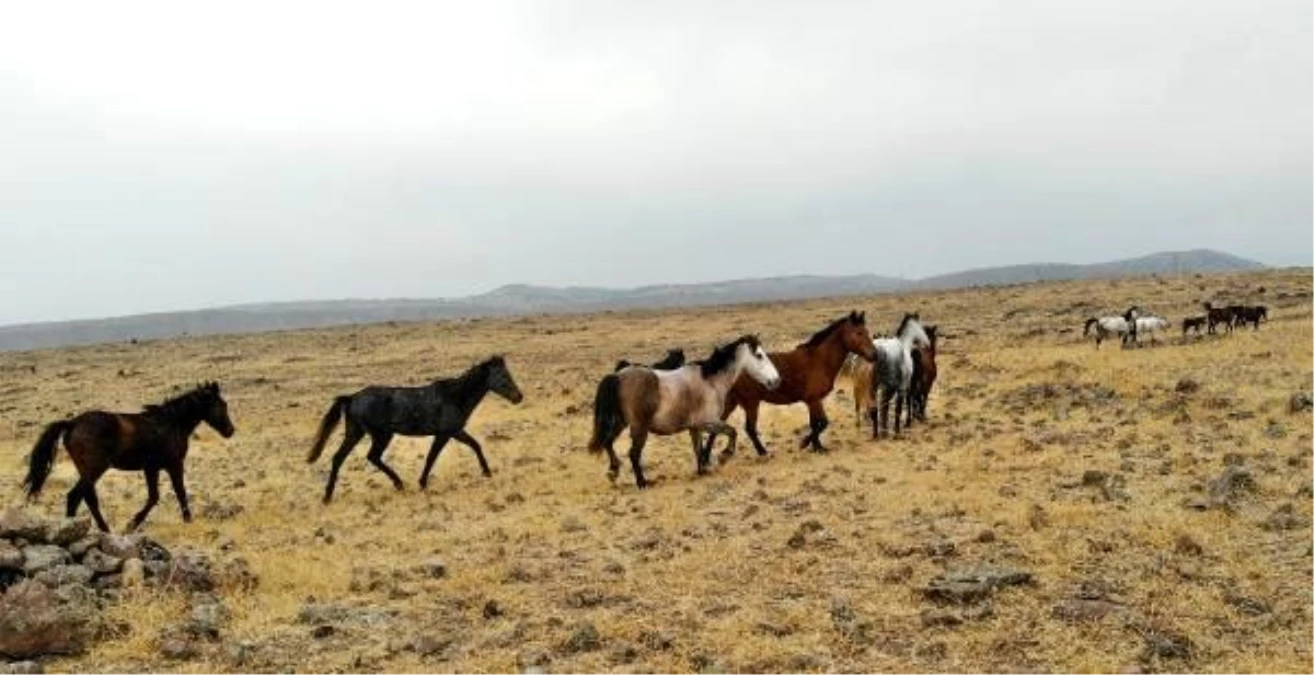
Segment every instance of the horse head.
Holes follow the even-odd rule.
[[[520,403],[524,397],[511,375],[504,358],[499,355],[491,358],[484,363],[487,384],[490,390],[496,393],[514,404]]]
[[[839,333],[840,341],[848,353],[857,355],[868,361],[874,361],[876,357],[876,350],[865,322],[865,312],[852,311],[848,317],[840,324]]]
[[[229,416],[227,403],[222,397],[218,383],[211,381],[200,386],[198,389],[206,404],[203,420],[225,438],[230,438],[235,432],[235,428]]]

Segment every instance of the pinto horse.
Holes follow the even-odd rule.
[[[804,402],[809,412],[810,431],[802,440],[801,447],[810,447],[815,452],[826,452],[819,436],[830,425],[823,406],[824,399],[832,390],[837,376],[849,355],[854,354],[868,361],[876,359],[876,351],[865,324],[865,312],[852,311],[849,315],[836,319],[791,351],[770,353],[769,357],[781,375],[781,385],[773,390],[749,378],[740,378],[728,394],[722,419],[728,418],[740,405],[744,408],[746,432],[759,456],[767,455],[767,450],[759,438],[757,427],[759,408],[763,402],[780,405]],[[726,459],[733,454],[733,447],[721,455]]]
[[[666,356],[661,360],[650,365],[653,370],[673,370],[684,365],[686,358],[683,349],[678,348],[668,350]],[[613,372],[618,372],[625,368],[635,364],[627,360],[622,359],[617,362]]]
[[[138,529],[159,500],[158,482],[161,469],[168,474],[185,522],[192,520],[184,479],[184,465],[190,436],[203,421],[225,438],[232,437],[234,429],[218,384],[211,382],[157,405],[147,405],[141,413],[86,412],[71,419],[50,424],[40,437],[28,459],[29,469],[23,484],[29,500],[38,497],[50,473],[61,440],[81,477],[67,495],[66,517],[73,518],[81,502],[85,501],[99,529],[108,533],[109,528],[101,513],[95,484],[108,469],[144,472],[148,494],[146,503],[131,521],[130,530]]]
[[[403,490],[402,480],[383,460],[383,455],[394,435],[411,436],[432,436],[433,440],[419,480],[420,489],[425,489],[433,466],[448,441],[454,439],[466,445],[474,452],[485,477],[491,477],[491,472],[479,442],[464,430],[465,424],[488,392],[494,392],[513,403],[521,403],[523,396],[513,379],[502,356],[494,356],[470,368],[462,376],[435,380],[428,385],[417,387],[369,386],[353,394],[336,397],[323,419],[307,461],[313,463],[319,458],[329,437],[341,419],[346,418],[345,437],[334,456],[323,500],[326,505],[331,501],[341,465],[359,442],[367,435],[372,439],[367,460],[389,478],[397,490]]]
[[[728,392],[743,373],[772,390],[780,384],[780,375],[755,336],[746,335],[729,344],[715,349],[708,359],[671,370],[658,370],[642,366],[631,366],[603,377],[598,386],[595,398],[593,434],[588,447],[593,454],[606,449],[609,459],[608,478],[614,482],[619,474],[621,463],[613,447],[614,442],[626,428],[630,429],[631,443],[629,455],[637,486],[642,489],[650,485],[642,471],[641,458],[648,434],[669,435],[688,430],[692,443],[699,475],[706,473],[710,464],[711,440],[703,447],[702,433],[726,432],[729,436],[729,445],[732,450],[737,438],[734,428],[724,422],[723,410]]]

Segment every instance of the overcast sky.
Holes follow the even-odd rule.
[[[360,2],[68,3],[43,1],[0,6],[0,323],[101,316],[272,300],[463,295],[510,283],[625,286],[802,273],[871,273],[917,277],[978,266],[1041,261],[1093,262],[1169,249],[1212,247],[1273,264],[1311,264],[1311,228],[1312,15],[1309,1],[879,2]]]

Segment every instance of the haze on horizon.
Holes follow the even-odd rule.
[[[468,295],[508,283],[626,287],[793,274],[874,274],[919,277],[969,268],[1040,261],[1090,263],[1166,250],[1212,248],[1275,265],[1312,264],[1313,11],[1309,2],[973,2],[901,2],[65,3],[22,3],[0,7],[0,325],[283,300]]]

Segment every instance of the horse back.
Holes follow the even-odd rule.
[[[629,367],[616,375],[619,379],[619,396],[622,413],[628,426],[645,428],[650,425],[660,406],[662,394],[660,380],[655,371],[645,367]]]
[[[185,452],[186,437],[175,438],[148,416],[138,413],[117,413],[102,411],[89,411],[71,420],[72,426],[65,439],[65,446],[76,464],[103,460],[116,469],[136,470],[152,466],[161,466],[171,453]]]
[[[747,374],[742,374],[733,385],[731,395],[735,401],[753,403],[763,401],[774,404],[788,404],[823,397],[832,389],[836,373],[827,378],[819,362],[809,356],[809,352],[800,348],[785,352],[773,352],[767,354],[780,375],[780,382],[774,390],[769,389]]]

